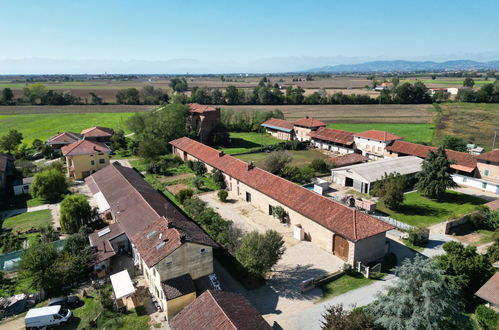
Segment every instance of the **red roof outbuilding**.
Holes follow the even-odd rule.
[[[96,126],[97,127],[93,127],[82,130],[81,133],[84,137],[91,137],[95,138],[100,137],[110,137],[114,134],[114,130],[111,128]]]
[[[279,129],[280,128],[281,128],[286,131],[292,131],[294,127],[293,123],[286,120],[274,118],[272,118],[268,120],[261,124],[261,126]]]
[[[201,113],[217,111],[218,109],[214,107],[206,105],[202,105],[197,103],[190,103],[188,105],[190,112]]]
[[[340,155],[342,156],[333,157],[330,159],[333,164],[337,167],[339,167],[351,165],[368,162],[369,158],[357,153],[349,153],[351,154]]]

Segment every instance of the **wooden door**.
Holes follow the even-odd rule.
[[[338,235],[334,235],[333,242],[333,254],[339,257],[344,260],[348,260],[348,254],[349,246],[348,241],[344,238]]]

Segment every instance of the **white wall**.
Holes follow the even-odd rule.
[[[474,188],[489,192],[491,192],[499,195],[499,183],[495,183],[476,178],[470,177],[465,176],[457,174],[453,174],[452,176],[454,180],[457,184]]]
[[[314,139],[312,139],[312,143],[313,147],[323,150],[327,150],[340,153],[341,154],[347,154],[354,153],[354,149],[346,147],[346,146],[325,141]]]

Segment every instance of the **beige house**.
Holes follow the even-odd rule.
[[[327,123],[306,116],[306,117],[293,122],[295,135],[297,140],[302,141],[311,141],[310,133],[317,130],[321,127],[325,127]]]
[[[273,207],[280,206],[287,212],[290,225],[297,228],[301,228],[304,237],[323,249],[331,253],[347,263],[353,264],[359,261],[365,263],[376,260],[384,256],[386,252],[386,243],[385,232],[393,228],[389,225],[364,213],[348,207],[254,166],[189,138],[185,137],[170,142],[173,149],[173,153],[185,161],[190,160],[198,160],[204,163],[209,171],[217,169],[223,172],[230,198],[239,199],[246,201],[267,214],[272,214]]]
[[[110,164],[110,159],[109,155],[111,151],[104,143],[94,142],[87,140],[81,140],[65,146],[61,149],[63,156],[66,156],[67,173],[69,177],[77,180],[82,179]]]
[[[354,134],[354,140],[356,148],[362,152],[362,155],[374,160],[383,159],[385,156],[386,151],[386,147],[390,146],[394,141],[400,140],[403,138],[401,137],[384,131],[371,130],[363,132]]]
[[[480,155],[474,156],[477,162],[477,166],[481,179],[488,181],[499,183],[499,148],[494,150]]]
[[[155,190],[133,169],[115,163],[106,167],[85,179],[88,186],[99,206],[99,211],[106,216],[112,224],[89,235],[90,244],[96,249],[96,260],[94,267],[95,273],[109,273],[114,258],[130,255],[137,271],[143,273],[151,292],[167,315],[171,317],[196,298],[196,288],[203,289],[195,285],[196,281],[205,282],[213,272],[213,248],[218,246],[205,232],[183,214],[168,200]]]

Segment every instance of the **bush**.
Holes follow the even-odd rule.
[[[197,189],[200,190],[203,184],[202,178],[201,177],[196,175],[196,176],[193,177],[192,182],[193,186]]]
[[[188,168],[192,170],[194,169],[194,162],[191,160],[187,160],[185,163]]]
[[[192,168],[196,175],[201,176],[203,176],[207,171],[206,167],[204,163],[200,161],[197,161],[193,163],[193,168]]]
[[[74,233],[78,232],[81,227],[86,225],[90,223],[96,216],[95,211],[93,211],[87,200],[86,196],[79,194],[75,194],[66,196],[62,202],[60,208],[60,222],[61,228],[64,232],[69,233]]]
[[[216,185],[221,189],[225,189],[226,187],[226,185],[225,180],[221,171],[217,169],[214,169],[212,173],[212,178]]]
[[[176,195],[177,200],[182,204],[183,204],[193,196],[194,191],[191,189],[182,189],[184,190],[180,190]]]
[[[280,206],[274,206],[276,207],[272,207],[272,212],[273,216],[280,220],[281,223],[285,223],[288,215],[284,208]]]
[[[429,238],[429,229],[428,229],[424,227],[416,227],[408,232],[409,234],[408,241],[412,244],[416,246],[424,247],[427,243]]]
[[[324,173],[328,172],[328,164],[322,159],[315,159],[311,162],[310,166],[313,170],[317,172]]]
[[[485,206],[481,206],[478,211],[470,215],[470,221],[473,226],[478,229],[484,229],[494,231],[499,228],[499,210],[491,210]]]
[[[217,195],[219,199],[221,202],[225,202],[227,201],[228,193],[226,190],[219,190],[217,193]]]
[[[57,201],[67,192],[68,186],[66,179],[58,170],[54,169],[48,169],[50,170],[45,170],[35,175],[34,180],[30,188],[33,197],[38,197],[45,200],[50,201]]]
[[[483,305],[479,305],[475,312],[476,319],[480,327],[485,330],[493,330],[497,329],[497,324],[499,320],[499,314],[498,314],[492,309]]]
[[[265,158],[263,168],[268,171],[274,174],[278,174],[282,173],[284,169],[292,160],[292,156],[289,152],[285,151],[274,151]]]

